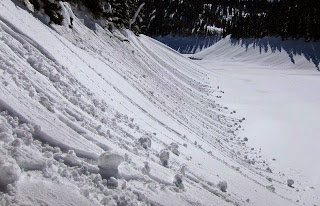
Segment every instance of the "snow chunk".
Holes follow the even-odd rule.
[[[10,142],[14,140],[13,136],[6,132],[0,132],[0,141],[6,142],[6,143]]]
[[[160,156],[160,160],[163,166],[167,167],[168,165],[169,158],[170,154],[167,150],[161,150],[160,153],[159,158]]]
[[[18,180],[21,174],[21,170],[17,163],[16,163],[14,159],[13,159],[9,156],[5,155],[7,156],[0,156],[0,188],[4,188],[9,184],[11,184]]]
[[[174,143],[171,143],[169,147],[171,148],[175,148],[178,149],[179,147],[179,145],[178,144],[173,142]]]
[[[171,149],[172,153],[173,153],[178,156],[180,155],[180,151],[179,153],[178,149],[174,148]]]
[[[23,145],[18,146],[13,152],[13,156],[14,156],[16,160],[18,165],[22,168],[26,170],[42,170],[46,168],[46,162],[42,155],[38,150],[27,147]]]
[[[118,167],[122,161],[123,163],[124,161],[124,157],[120,154],[115,151],[111,150],[100,155],[98,162],[98,166],[100,170],[100,173],[103,178],[117,177],[119,176]]]
[[[272,192],[275,192],[275,187],[272,185],[267,186],[265,187]]]
[[[226,192],[227,190],[227,182],[225,181],[220,181],[217,186],[222,192]]]
[[[112,177],[108,180],[107,179],[107,184],[108,188],[112,188],[111,189],[119,187],[118,186],[118,182],[116,178]]]
[[[173,153],[178,156],[180,155],[180,152],[178,151],[179,145],[176,143],[171,143],[169,147],[169,148],[171,151]]]
[[[132,167],[131,165],[126,162],[122,163],[118,166],[118,176],[128,181],[132,180],[136,180],[147,181],[147,180],[143,174],[137,170]]]
[[[141,136],[143,137],[139,138],[139,142],[144,149],[146,149],[150,147],[151,147],[151,139],[147,136]]]
[[[287,185],[290,187],[292,187],[293,183],[294,185],[294,180],[290,179],[287,180]]]
[[[183,178],[181,174],[176,174],[178,175],[175,175],[174,179],[174,183],[178,188],[183,190],[184,188],[183,182],[182,178]]]

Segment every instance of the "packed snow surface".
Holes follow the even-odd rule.
[[[250,125],[236,108],[238,104],[231,105],[230,110],[226,105],[232,101],[230,87],[223,88],[221,78],[225,74],[201,66],[173,51],[157,41],[143,35],[137,37],[129,31],[117,30],[112,34],[93,21],[82,11],[77,11],[67,3],[61,3],[65,19],[63,26],[47,25],[47,17],[33,13],[17,1],[2,0],[0,4],[0,177],[0,205],[274,205],[319,205],[316,182],[304,181],[304,178],[277,167],[272,160],[264,157],[259,149],[250,145],[254,135],[242,135]],[[316,82],[310,74],[308,80]],[[69,21],[73,17],[72,28]],[[298,138],[307,138],[306,134]]]

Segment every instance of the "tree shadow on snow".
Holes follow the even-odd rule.
[[[266,37],[261,39],[252,39],[254,38],[246,39],[230,39],[231,45],[235,46],[240,45],[241,47],[245,47],[247,52],[248,47],[259,48],[260,54],[267,53],[270,49],[272,53],[275,53],[276,51],[283,52],[283,51],[287,53],[292,63],[295,64],[295,57],[298,55],[303,56],[310,62],[314,64],[318,71],[320,71],[320,66],[319,68],[320,60],[320,42],[305,42],[302,40],[291,40],[283,41],[279,38],[271,37]]]

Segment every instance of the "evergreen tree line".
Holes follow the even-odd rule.
[[[116,28],[128,28],[132,29],[135,33],[140,33],[141,29],[145,26],[143,21],[145,12],[139,12],[139,16],[134,16],[141,4],[145,4],[143,0],[63,0],[64,2],[68,2],[75,6],[80,10],[86,10],[90,12],[93,18],[98,19],[102,19],[106,20],[106,25],[108,29],[112,30]],[[61,14],[61,8],[57,0],[28,0],[33,5],[36,12],[41,12],[49,16],[50,20],[49,24],[53,23],[61,25],[63,20],[63,16]],[[135,20],[133,24],[133,19]]]
[[[222,29],[223,36],[231,35],[235,38],[261,38],[267,36],[273,36],[280,37],[284,40],[291,38],[298,39],[302,38],[306,41],[316,41],[320,39],[320,0],[275,0],[271,1],[267,0],[149,0],[148,14],[152,16],[153,18],[143,32],[149,35],[165,35],[169,34],[176,35],[210,35],[213,33],[208,31],[208,26],[214,25]]]
[[[114,28],[129,28],[138,33],[142,33],[153,36],[166,35],[170,34],[182,36],[197,35],[203,36],[210,35],[214,35],[215,31],[211,29],[213,25],[222,29],[223,36],[231,35],[235,38],[261,38],[265,36],[275,36],[280,37],[284,40],[291,38],[297,39],[302,38],[308,41],[316,41],[320,39],[320,0],[210,0],[64,0],[86,7],[92,14],[96,18],[104,18],[108,22],[107,26]],[[44,10],[52,22],[57,24],[61,24],[62,20],[59,14],[59,5],[47,0],[28,0],[34,5],[36,10]],[[136,16],[133,26],[132,22],[136,12],[143,3],[142,11]]]

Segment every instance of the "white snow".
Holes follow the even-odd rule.
[[[2,153],[0,159],[0,186],[1,188],[5,188],[7,185],[12,184],[19,179],[19,178],[21,174],[21,170],[20,168],[14,160],[9,156]]]
[[[303,204],[310,205],[319,203],[317,182],[304,182],[305,178],[286,170],[278,165],[284,156],[274,154],[276,161],[269,160],[268,145],[263,147],[262,153],[258,148],[262,145],[254,143],[257,135],[262,135],[258,125],[250,125],[253,121],[248,108],[260,102],[256,97],[248,98],[249,93],[234,94],[240,86],[234,90],[230,82],[239,82],[226,70],[216,71],[211,66],[221,67],[229,63],[216,60],[201,61],[207,69],[173,51],[157,41],[143,35],[137,36],[126,30],[117,30],[112,34],[101,26],[105,22],[94,21],[83,11],[78,11],[67,3],[61,4],[65,17],[72,17],[72,27],[67,18],[63,26],[43,24],[38,14],[33,15],[18,1],[0,1],[0,197],[0,205],[209,205],[286,205]],[[316,92],[318,74],[304,69],[304,79],[292,87],[296,89],[306,82],[312,82],[306,88]],[[298,104],[280,108],[273,106],[271,111],[279,112],[299,108]],[[306,97],[317,100],[316,96],[299,90]],[[310,125],[309,137],[317,128],[315,123]],[[308,106],[307,114],[314,110],[317,102]],[[289,178],[294,180],[294,188],[286,186]],[[246,104],[247,98],[255,104],[240,107]],[[297,75],[285,75],[286,78],[297,79]],[[284,93],[275,94],[274,100],[281,97]],[[294,72],[290,70],[280,70],[286,74]],[[300,110],[298,114],[303,118],[304,111]],[[243,67],[248,67],[249,63],[243,62]],[[273,139],[272,133],[265,134]],[[235,67],[239,62],[231,62]],[[265,74],[270,71],[261,69]],[[295,100],[293,94],[289,100]]]
[[[124,157],[120,154],[111,150],[100,155],[99,159],[98,164],[100,171],[99,171],[101,175],[105,178],[115,177],[119,177],[119,175],[118,166],[124,161]]]
[[[217,186],[222,192],[226,192],[227,190],[227,182],[223,181],[220,181]]]
[[[320,188],[320,164],[317,164],[320,153],[318,147],[320,143],[319,133],[320,129],[320,114],[319,110],[320,104],[320,97],[317,92],[320,87],[320,74],[317,68],[320,44],[312,42],[308,43],[293,40],[284,42],[274,38],[267,38],[260,40],[235,40],[227,37],[210,48],[194,55],[193,58],[202,60],[197,62],[210,70],[219,83],[219,90],[223,91],[223,100],[218,101],[238,111],[234,116],[246,117],[239,134],[247,142],[250,147],[262,148],[261,155],[269,159],[272,166],[281,170],[305,185],[304,187],[316,196],[320,193],[319,189],[314,190],[309,188]],[[302,198],[309,200],[313,198],[306,195]],[[288,49],[291,48],[291,57]]]

